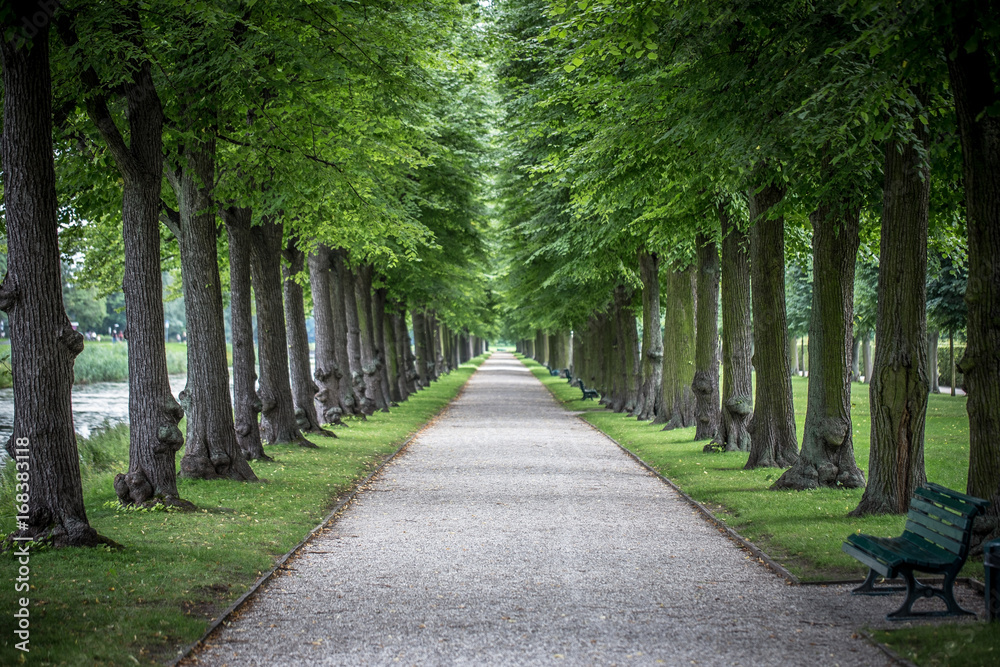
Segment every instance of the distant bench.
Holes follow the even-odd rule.
[[[582,378],[578,378],[576,383],[582,391],[583,395],[581,400],[590,399],[599,399],[599,393],[594,389],[590,389],[586,388]]]
[[[968,555],[974,518],[989,505],[988,501],[960,493],[934,483],[927,483],[925,487],[918,488],[912,498],[903,534],[896,538],[881,538],[863,534],[850,534],[841,549],[870,568],[867,578],[853,593],[867,595],[884,595],[906,590],[906,598],[900,608],[886,616],[890,620],[903,620],[931,616],[969,615],[974,613],[961,607],[954,598],[953,585]],[[913,612],[912,605],[918,598],[936,596],[947,604],[947,611]],[[938,588],[916,581],[914,571],[944,575],[942,587]],[[880,576],[890,579],[903,576],[906,587],[874,587],[874,582]]]

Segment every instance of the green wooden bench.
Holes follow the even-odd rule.
[[[933,482],[916,490],[911,502],[903,534],[897,538],[881,538],[863,534],[849,535],[841,549],[870,568],[867,579],[852,593],[862,595],[884,595],[906,590],[906,597],[899,609],[887,615],[888,620],[903,620],[932,616],[970,615],[974,613],[962,608],[953,597],[953,585],[968,555],[973,523],[976,515],[989,505],[988,501],[954,491]],[[914,612],[911,607],[918,598],[937,596],[947,604],[947,611]],[[913,576],[916,571],[944,576],[941,588],[922,583]],[[893,579],[902,576],[906,586],[874,587],[877,578]]]
[[[576,380],[576,383],[582,391],[583,395],[581,400],[588,399],[599,399],[599,393],[594,389],[586,387],[581,377]]]

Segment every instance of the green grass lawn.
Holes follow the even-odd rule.
[[[0,641],[0,664],[15,664],[30,656],[30,664],[112,665],[161,663],[174,657],[178,649],[200,638],[211,619],[246,591],[277,559],[304,538],[345,494],[450,402],[484,357],[479,357],[431,385],[388,413],[377,413],[366,422],[351,419],[348,428],[337,429],[338,439],[310,435],[318,450],[289,446],[266,447],[274,462],[252,462],[261,483],[180,480],[180,495],[198,505],[196,512],[124,511],[118,504],[112,486],[113,475],[126,469],[128,452],[128,429],[120,425],[81,443],[81,454],[86,464],[84,494],[90,523],[102,534],[125,546],[125,550],[75,549],[41,551],[31,554],[31,654],[27,657],[13,647],[17,637],[5,630]],[[4,556],[2,609],[13,610],[18,596],[14,591],[15,560]],[[13,530],[12,502],[3,501],[0,528],[5,534]]]
[[[583,418],[616,440],[715,513],[718,518],[758,546],[803,581],[862,579],[868,569],[841,551],[841,543],[852,531],[882,536],[899,536],[906,520],[901,516],[855,518],[846,516],[860,501],[863,489],[823,489],[804,491],[772,491],[768,489],[781,473],[780,469],[743,470],[747,453],[704,453],[704,442],[693,442],[694,427],[668,431],[626,415],[610,412],[592,400],[581,400],[581,390],[550,373],[531,359],[521,360],[568,410],[585,411]],[[876,633],[877,639],[920,665],[990,665],[1000,663],[1000,624],[941,624],[911,629]],[[969,435],[965,396],[929,395],[925,433],[925,463],[928,480],[962,491],[966,488],[969,451]],[[869,386],[854,382],[852,386],[852,414],[856,460],[867,474],[870,442]],[[794,377],[793,385],[797,430],[800,442],[805,414],[807,378]],[[983,580],[982,560],[967,562],[962,574]]]

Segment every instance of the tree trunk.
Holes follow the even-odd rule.
[[[221,289],[218,267],[215,206],[209,189],[215,181],[215,141],[191,142],[186,149],[182,168],[167,173],[179,203],[179,242],[188,337],[187,348],[187,386],[181,393],[181,402],[187,416],[187,434],[185,452],[181,461],[181,475],[198,479],[229,479],[252,481],[257,479],[237,443],[232,412]]]
[[[361,413],[367,416],[373,414],[376,409],[375,398],[367,393],[369,389],[365,382],[363,368],[364,362],[362,358],[360,323],[355,287],[356,277],[353,271],[347,266],[346,253],[340,251],[336,263],[343,300],[343,311],[345,316],[347,329],[347,343],[348,365],[350,369],[350,383],[357,401],[358,407]]]
[[[920,146],[889,142],[886,151],[877,299],[876,335],[879,341],[875,354],[873,377],[870,390],[871,430],[868,483],[859,505],[851,512],[852,517],[874,514],[906,514],[914,490],[926,482],[924,462],[924,432],[928,394],[928,357],[926,353],[926,278],[930,177],[930,169],[919,153]],[[926,131],[922,122],[916,121],[914,131],[918,142],[926,143]],[[937,341],[934,335],[933,345],[936,352]],[[936,376],[936,362],[932,367]]]
[[[319,404],[323,423],[339,424],[342,416],[352,411],[343,404],[344,393],[341,388],[344,376],[338,361],[337,347],[331,293],[331,280],[336,279],[331,275],[330,249],[321,244],[307,258],[313,304],[313,313],[315,337],[315,368],[313,376],[318,383],[316,398]]]
[[[619,330],[617,326],[617,319],[620,315],[616,305],[612,302],[611,309],[605,316],[603,321],[607,362],[605,381],[607,389],[601,392],[608,394],[605,403],[608,408],[615,412],[623,411],[625,402],[623,377],[624,373],[624,356]]]
[[[428,373],[432,380],[437,380],[439,376],[439,368],[438,364],[439,350],[439,346],[436,334],[437,326],[437,320],[434,310],[427,310],[425,314],[424,322],[425,326],[424,331],[426,339],[428,369]]]
[[[928,330],[926,336],[926,361],[927,378],[929,382],[929,393],[940,394],[939,377],[937,372],[938,364],[938,351],[940,332],[936,329],[932,330]],[[877,364],[878,353],[876,350],[876,362]]]
[[[669,273],[667,285],[667,307],[663,333],[664,363],[661,383],[663,410],[659,411],[654,423],[666,423],[664,430],[687,427],[695,424],[696,403],[692,387],[695,365],[695,320],[694,287],[696,276],[695,266],[682,269],[674,269]]]
[[[561,368],[562,360],[559,351],[559,336],[558,332],[551,332],[547,334],[547,340],[546,344],[549,352],[549,364],[551,369],[558,370]],[[475,356],[475,350],[471,353]]]
[[[619,377],[621,392],[624,401],[620,409],[630,414],[634,413],[636,408],[639,388],[640,354],[636,317],[631,307],[633,296],[633,290],[620,285],[615,292],[616,310],[615,324],[617,331],[621,367]]]
[[[751,320],[751,305],[749,243],[748,235],[734,224],[724,206],[720,205],[719,212],[722,229],[722,273],[723,369],[722,405],[719,441],[726,451],[749,451],[751,447],[751,438],[748,428],[753,412],[752,375],[751,358],[753,351]]]
[[[719,433],[721,417],[719,385],[718,324],[719,277],[719,255],[716,242],[705,234],[698,233],[696,240],[698,258],[695,371],[692,386],[696,401],[696,427],[695,440],[716,439]]]
[[[405,304],[401,304],[398,311],[394,315],[394,327],[396,331],[397,343],[400,353],[400,359],[403,364],[403,370],[400,375],[402,381],[401,392],[405,397],[410,394],[415,394],[418,388],[416,382],[419,377],[416,368],[416,358],[413,351],[407,323],[407,313]]]
[[[385,352],[387,389],[391,400],[398,404],[406,399],[405,387],[401,381],[400,374],[403,370],[393,317],[397,307],[392,306],[390,312],[385,312],[387,298],[384,288],[378,298],[382,303],[381,307],[383,312],[381,327],[382,346]]]
[[[374,266],[366,263],[359,266],[355,273],[355,293],[358,310],[359,332],[362,361],[362,370],[367,394],[375,403],[375,408],[384,412],[389,412],[388,398],[381,381],[382,365],[375,342],[375,327],[372,303],[372,289]]]
[[[995,111],[1000,105],[1000,91],[997,87],[995,51],[980,44],[970,52],[967,45],[978,43],[972,37],[981,34],[991,3],[963,1],[952,6],[954,23],[951,27],[948,65],[962,147],[968,241],[968,285],[965,297],[968,308],[967,347],[959,366],[964,375],[970,431],[970,454],[967,493],[992,501],[980,526],[992,538],[1000,532],[1000,383],[996,382],[1000,374],[1000,118]]]
[[[641,366],[641,381],[635,413],[637,419],[645,421],[655,418],[657,401],[661,394],[662,368],[664,353],[662,333],[660,325],[660,301],[659,256],[645,251],[639,251],[638,256],[639,273],[642,282],[643,324]]]
[[[451,368],[450,362],[451,346],[451,333],[447,326],[441,323],[438,328],[440,332],[440,337],[443,355],[442,366],[443,372],[446,373],[450,372]]]
[[[184,413],[172,395],[168,379],[162,323],[164,319],[159,242],[159,216],[163,166],[162,136],[163,114],[148,62],[134,63],[132,78],[122,83],[126,101],[130,143],[126,144],[101,92],[93,89],[87,104],[88,114],[106,142],[123,179],[124,294],[129,341],[129,425],[130,447],[128,473],[116,476],[114,486],[122,505],[149,505],[157,503],[194,507],[179,499],[176,478],[176,453],[183,445],[183,436],[177,425]],[[129,5],[123,13],[139,35],[141,30],[137,8]],[[95,73],[91,83],[96,89],[98,85]]]
[[[954,397],[956,394],[956,383],[957,379],[956,374],[956,367],[954,353],[954,332],[949,330],[949,357],[950,379],[950,395]]]
[[[253,336],[251,277],[251,208],[227,207],[221,212],[227,228],[229,246],[231,334],[232,338],[234,408],[236,437],[240,449],[248,460],[262,459],[272,460],[264,451],[259,427],[260,399],[255,391],[257,378]]]
[[[860,362],[861,344],[861,339],[860,335],[854,335],[852,346],[851,371],[851,382],[860,382],[861,376]]]
[[[284,261],[282,267],[284,312],[289,355],[291,390],[297,425],[300,431],[335,436],[321,427],[316,408],[316,395],[319,389],[313,380],[310,359],[310,353],[304,306],[303,288],[298,282],[298,277],[304,271],[305,258],[304,253],[298,248],[295,240],[290,238],[283,249],[282,254]]]
[[[427,339],[425,329],[425,315],[423,309],[414,309],[412,313],[413,333],[414,339],[416,368],[419,382],[422,387],[429,386],[430,380],[427,343]]]
[[[810,217],[813,228],[813,265],[814,279],[809,337],[809,374],[807,407],[802,448],[797,462],[777,480],[773,488],[800,489],[841,486],[856,488],[864,486],[864,476],[855,463],[850,408],[850,387],[849,360],[853,319],[854,272],[859,239],[859,206],[842,201],[823,203]]]
[[[307,447],[316,447],[303,437],[298,427],[289,374],[288,343],[285,329],[281,271],[281,258],[283,225],[269,216],[262,216],[261,224],[251,228],[251,271],[257,315],[258,350],[260,369],[258,392],[262,404],[261,436],[269,444],[292,443]]]
[[[10,4],[0,26],[12,32],[0,37],[3,72],[3,133],[0,142],[8,257],[7,273],[0,288],[0,308],[8,313],[11,339],[10,349],[15,408],[13,434],[5,445],[21,484],[31,489],[26,502],[16,502],[17,530],[11,537],[40,539],[56,546],[93,546],[112,543],[90,527],[83,502],[79,460],[71,407],[74,359],[83,350],[83,336],[73,330],[63,306],[58,236],[58,208],[52,152],[51,87],[48,44],[49,26],[47,21],[22,45],[18,29],[23,21],[30,22],[35,5],[19,2]],[[15,546],[9,537],[6,546]]]
[[[337,268],[338,276],[344,302],[344,310],[347,326],[347,338],[348,366],[350,370],[352,385],[356,383],[356,375],[360,374],[362,365],[360,335],[360,324],[358,316],[355,286],[355,276],[353,272],[347,265],[346,253],[341,252]]]
[[[387,405],[394,402],[401,400],[393,388],[395,383],[390,382],[387,359],[387,345],[385,333],[386,327],[386,313],[387,291],[386,287],[380,287],[372,292],[372,301],[373,329],[375,337],[375,345],[376,357],[380,366],[380,386]]]
[[[789,467],[797,460],[798,452],[788,349],[795,351],[795,367],[797,371],[798,347],[795,338],[789,340],[785,305],[784,218],[769,213],[784,197],[784,190],[769,184],[750,195],[750,214],[753,225],[750,232],[753,327],[753,367],[756,373],[754,415],[749,427],[751,446],[746,469],[761,467]]]
[[[872,347],[871,332],[865,332],[862,344],[862,352],[865,376],[864,377],[864,384],[870,384],[872,376],[873,370]]]
[[[339,402],[345,414],[365,416],[362,409],[360,397],[355,393],[351,366],[349,344],[349,328],[345,292],[347,287],[353,289],[350,284],[344,285],[342,267],[344,259],[344,251],[340,249],[330,251],[329,291],[333,330],[333,336],[335,355],[335,367],[339,382]]]
[[[571,336],[571,357],[569,369],[574,381],[584,373],[585,373],[589,365],[588,361],[585,356],[585,347],[583,336],[577,329]]]

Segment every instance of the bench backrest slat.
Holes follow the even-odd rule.
[[[931,483],[917,489],[911,501],[903,537],[920,546],[933,552],[945,550],[964,560],[968,553],[972,522],[984,505],[982,500]]]
[[[925,487],[921,487],[955,499],[960,500],[977,508],[978,512],[984,510],[991,505],[989,501],[984,499],[962,493],[956,491],[932,482],[927,482]]]
[[[955,535],[957,540],[971,524],[973,520],[966,515],[957,514],[916,497],[911,499],[910,510],[917,510],[921,513],[929,516],[933,520],[939,521],[952,525],[956,530]]]
[[[961,497],[952,496],[938,492],[927,488],[922,487],[915,490],[914,499],[919,498],[948,508],[964,516],[973,516],[978,513],[980,506],[966,501]]]
[[[907,515],[908,520],[905,527],[904,536],[907,532],[916,534],[928,541],[943,548],[956,555],[961,555],[964,547],[962,531],[958,530],[956,535],[952,532],[954,527],[932,520],[916,511],[912,510]]]

